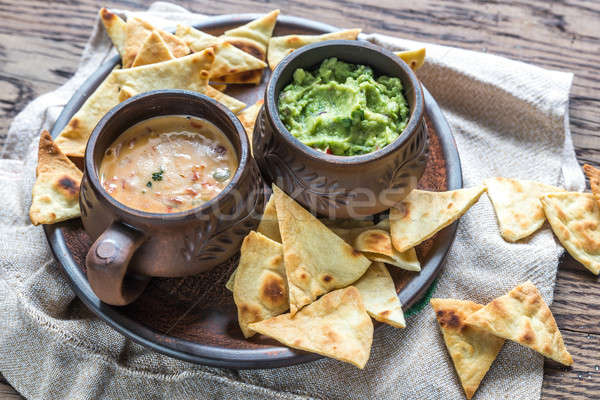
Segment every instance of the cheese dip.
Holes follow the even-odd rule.
[[[106,151],[100,166],[100,181],[105,190],[114,198],[126,206],[139,210],[156,213],[168,213],[184,211],[199,206],[217,196],[230,182],[238,166],[238,159],[232,145],[223,132],[213,124],[203,119],[187,116],[171,115],[152,118],[141,122],[127,129]]]

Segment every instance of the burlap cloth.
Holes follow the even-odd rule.
[[[43,128],[49,129],[75,90],[100,64],[115,53],[99,24],[85,47],[78,73],[60,88],[33,101],[15,119],[6,138],[0,142],[0,184],[2,195],[0,222],[0,369],[8,381],[25,397],[45,399],[130,398],[225,398],[290,399],[294,398],[459,399],[464,397],[430,306],[407,320],[407,329],[384,327],[376,332],[369,362],[364,370],[327,358],[302,365],[270,370],[232,370],[203,367],[160,355],[128,340],[97,318],[76,298],[49,249],[42,227],[31,226],[28,216],[39,132]],[[480,184],[485,177],[500,176],[531,179],[582,191],[585,182],[577,164],[568,127],[568,97],[573,74],[551,71],[487,54],[427,44],[427,62],[417,74],[441,106],[454,132],[462,163],[465,187]],[[457,235],[439,282],[435,297],[453,297],[485,303],[529,278],[537,285],[546,301],[551,303],[559,256],[563,253],[547,225],[528,240],[513,245],[501,239],[494,213],[486,195],[461,219]],[[506,343],[475,397],[479,399],[539,399],[543,373],[543,357],[515,343]],[[144,16],[161,25],[175,25],[156,18],[192,23],[203,18],[168,3],[155,3]],[[393,49],[416,48],[423,44],[379,35],[364,35],[364,38]]]

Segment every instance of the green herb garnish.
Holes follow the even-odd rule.
[[[150,181],[149,180],[146,184],[147,187],[151,188],[152,186],[152,182]]]
[[[163,177],[163,175],[162,177],[164,171],[162,168],[157,172],[152,173],[152,180],[157,181],[162,181]]]

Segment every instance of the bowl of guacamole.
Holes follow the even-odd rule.
[[[406,127],[409,115],[409,109],[401,79],[384,75],[376,76],[374,71],[370,66],[345,62],[334,57],[324,59],[314,71],[298,68],[293,72],[292,81],[280,92],[278,102],[279,117],[290,133],[304,144],[329,154],[341,156],[354,156],[370,153],[383,148],[398,138]]]
[[[375,214],[387,210],[406,196],[417,184],[425,168],[428,151],[428,133],[424,118],[424,94],[417,77],[407,64],[394,54],[380,47],[364,41],[333,40],[304,46],[287,55],[273,71],[265,91],[264,104],[257,118],[252,138],[252,152],[264,178],[269,183],[274,182],[303,206],[320,215],[332,218],[356,217]]]

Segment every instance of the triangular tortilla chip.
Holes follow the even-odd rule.
[[[273,30],[275,26],[277,18],[280,12],[279,10],[274,10],[266,15],[237,28],[226,31],[220,38],[225,39],[235,46],[261,60],[266,61],[267,46],[272,35]]]
[[[217,90],[210,86],[206,86],[203,93],[208,96],[223,104],[234,113],[238,114],[237,113],[245,108],[246,104],[222,92]]]
[[[600,204],[600,169],[595,168],[591,165],[585,164],[583,167],[584,171],[588,178],[590,183],[590,187],[596,201]]]
[[[365,310],[359,291],[354,286],[331,292],[323,296],[318,300],[302,309],[293,317],[289,313],[256,323],[250,324],[250,330],[269,336],[289,347],[316,353],[350,363],[362,369],[368,360],[372,343],[373,327],[371,319]]]
[[[383,220],[376,224],[371,220],[338,220],[320,219],[324,224],[347,243],[354,246],[356,238],[363,232],[375,229],[380,229],[389,232],[389,223],[385,227],[387,219]]]
[[[256,69],[219,77],[210,80],[215,83],[223,83],[227,84],[231,83],[242,84],[255,84],[257,85],[261,83],[264,68]]]
[[[133,62],[132,67],[136,67],[170,60],[175,58],[162,38],[157,31],[152,31],[143,44],[138,52],[136,57]]]
[[[421,48],[421,49],[405,51],[397,52],[395,54],[408,64],[412,70],[416,71],[418,69],[424,64],[426,53],[426,48]]]
[[[545,218],[541,203],[539,199],[542,195],[553,192],[560,192],[565,190],[560,188],[533,181],[521,180],[498,177],[485,180],[484,183],[487,188],[488,196],[492,203],[499,223],[501,236],[506,240],[513,242],[526,237],[538,230],[543,225]]]
[[[193,52],[201,51],[209,47],[213,47],[223,42],[223,40],[217,37],[194,28],[186,25],[178,24],[176,30],[175,35],[184,41]]]
[[[107,32],[113,44],[123,59],[124,54],[126,34],[126,23],[121,18],[107,10],[105,7],[100,10],[100,17]]]
[[[32,196],[32,202],[29,215],[33,225],[44,224],[51,224],[80,216],[79,199],[79,191],[82,173],[61,151],[52,140],[51,135],[45,129],[40,136],[36,174],[36,181],[33,187]]]
[[[497,336],[514,341],[530,348],[552,359],[565,365],[572,365],[573,361],[564,344],[562,337],[551,312],[533,283],[528,281],[519,285],[506,294],[493,300],[483,308],[470,315],[466,320],[466,324],[477,327]]]
[[[392,242],[397,251],[403,252],[418,245],[458,219],[476,202],[485,190],[484,185],[476,187],[445,192],[429,192],[415,189],[401,202],[390,209],[390,222]]]
[[[220,38],[246,53],[264,62],[266,61],[266,54],[268,42],[271,36],[279,11],[275,10],[263,17],[235,29],[225,32]],[[260,84],[264,67],[261,68],[240,72],[215,78],[215,82],[234,83]]]
[[[244,127],[248,136],[251,145],[252,147],[252,142],[254,127],[258,114],[264,102],[262,98],[261,100],[250,106],[241,112],[238,116]]]
[[[279,224],[276,209],[274,196],[272,194],[266,205],[260,222],[256,231],[275,241],[281,243],[282,241],[279,229]]]
[[[247,327],[251,323],[258,322],[281,314],[289,308],[287,286],[283,261],[283,254],[282,245],[273,241],[259,233],[251,231],[245,238],[241,247],[241,254],[239,264],[235,274],[233,296],[238,312],[238,319],[241,330],[246,338],[253,336],[254,332]]]
[[[284,262],[288,281],[290,300],[290,311],[292,316],[304,306],[312,302],[319,296],[332,290],[348,286],[362,276],[371,262],[359,252],[354,249],[331,231],[321,222],[284,193],[277,186],[273,185],[273,192],[284,251]]]
[[[450,299],[433,298],[430,302],[436,314],[437,320],[441,329],[446,346],[466,395],[467,399],[471,399],[502,347],[505,340],[477,328],[465,324],[465,320],[471,315],[485,306],[469,301]]]
[[[258,70],[261,74],[266,65],[263,61],[239,49],[230,43],[224,40],[187,26],[179,25],[177,28],[176,35],[184,40],[193,51],[197,52],[209,47],[213,47],[215,51],[215,61],[211,70],[211,81],[220,81],[228,83],[255,83],[245,79],[238,79],[246,72]]]
[[[391,237],[389,233],[380,229],[370,229],[359,234],[354,241],[354,248],[362,252],[369,260],[383,262],[389,264],[411,271],[421,271],[420,263],[417,257],[415,249],[413,248],[401,253],[396,250],[392,245]]]
[[[352,29],[348,30],[342,31],[319,35],[293,35],[274,37],[270,39],[268,49],[268,63],[271,70],[274,70],[277,65],[286,56],[295,50],[301,47],[309,44],[331,40],[338,40],[342,39],[347,40],[355,40],[362,29]]]
[[[266,205],[260,222],[256,231],[269,239],[278,243],[282,243],[275,205],[274,196],[271,195]],[[231,291],[233,291],[233,283],[237,269],[234,270],[225,286]]]
[[[66,155],[76,157],[83,157],[88,138],[95,126],[106,113],[123,99],[120,93],[124,89],[127,98],[133,95],[160,89],[183,89],[204,92],[207,86],[209,71],[214,58],[213,49],[208,49],[202,52],[160,63],[147,65],[135,68],[113,70],[94,92],[86,101],[57,138],[56,143]]]
[[[119,85],[114,76],[115,68],[95,90],[72,118],[56,139],[56,143],[65,154],[72,157],[78,157],[83,158],[86,145],[89,137],[93,129],[100,120],[108,111],[119,103]]]
[[[352,285],[359,290],[367,312],[371,317],[380,322],[385,323],[398,328],[405,328],[406,325],[402,308],[395,289],[395,285],[388,270],[383,263],[377,262],[373,262],[362,277]]]
[[[132,64],[143,44],[152,31],[156,30],[169,48],[174,57],[182,57],[190,54],[191,50],[185,43],[185,42],[176,36],[159,29],[154,28],[151,24],[137,17],[133,17],[128,19],[126,23],[126,36],[124,46],[124,53],[122,59],[123,68],[129,68]]]
[[[597,276],[600,272],[600,207],[591,193],[566,192],[562,193],[554,193],[546,195],[541,198],[545,214],[553,231],[564,247],[575,259]]]

